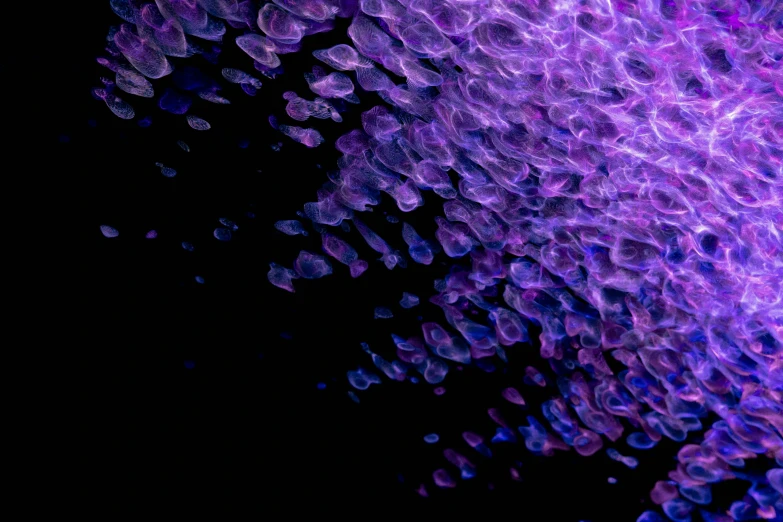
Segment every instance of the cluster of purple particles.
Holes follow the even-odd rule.
[[[475,475],[475,465],[461,451],[490,456],[492,445],[519,441],[538,455],[571,450],[587,457],[623,438],[634,450],[652,449],[663,437],[682,443],[675,469],[657,483],[650,497],[661,510],[644,512],[637,521],[688,521],[698,512],[705,521],[783,520],[783,109],[783,4],[776,0],[279,0],[269,3],[232,0],[111,0],[112,8],[127,22],[110,31],[107,57],[98,60],[117,75],[95,92],[120,119],[135,117],[126,95],[156,98],[161,109],[183,116],[194,130],[209,130],[210,124],[189,111],[194,96],[218,104],[230,103],[218,93],[221,83],[189,71],[177,78],[177,88],[157,93],[154,80],[176,72],[169,60],[201,53],[214,61],[230,30],[244,33],[234,39],[261,75],[272,79],[283,72],[280,55],[298,52],[303,37],[333,29],[335,17],[352,18],[344,43],[312,53],[319,64],[305,78],[315,97],[289,91],[279,103],[292,120],[325,119],[341,122],[340,108],[359,101],[357,94],[380,97],[377,106],[361,114],[362,129],[351,129],[334,143],[343,155],[315,201],[304,205],[300,220],[280,220],[274,227],[289,235],[321,234],[324,254],[303,251],[287,265],[271,264],[270,283],[293,293],[298,278],[315,279],[343,271],[328,259],[339,261],[354,278],[369,270],[404,268],[408,261],[429,265],[440,255],[453,259],[453,268],[436,282],[431,302],[442,308],[447,325],[424,322],[420,336],[393,336],[397,358],[389,362],[364,345],[375,367],[348,372],[348,381],[358,391],[380,382],[422,378],[440,393],[451,368],[491,360],[504,365],[507,350],[529,349],[529,331],[539,332],[541,363],[557,376],[551,383],[533,366],[526,368],[525,384],[552,388],[552,399],[528,406],[518,388],[505,388],[501,398],[518,407],[532,408],[526,425],[513,428],[491,408],[496,434],[464,433],[465,450],[445,449],[448,465],[433,472],[429,487],[451,488]],[[424,238],[408,223],[401,224],[402,253],[357,217],[390,196],[403,214],[424,205],[423,191],[431,191],[444,201],[434,237]],[[718,513],[711,510],[711,484],[738,478],[752,482],[746,496]],[[311,148],[325,141],[317,131],[269,119],[273,128]],[[359,259],[357,251],[339,235],[349,220],[382,261]],[[223,77],[253,96],[263,83],[247,71],[225,67]],[[632,468],[640,461],[608,447],[608,456]],[[763,463],[766,474],[743,474],[746,460]],[[416,307],[420,297],[406,292],[399,303],[402,308]],[[217,240],[230,240],[232,226],[215,230]],[[378,320],[393,317],[389,307],[373,312]],[[104,236],[117,237],[115,228],[102,226]],[[176,176],[176,170],[160,165],[164,176]],[[609,358],[625,368],[613,372]],[[437,433],[424,438],[437,444]]]

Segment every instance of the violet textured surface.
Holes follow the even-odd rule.
[[[783,302],[783,5],[777,2],[369,0],[359,2],[305,1],[158,0],[154,5],[132,0],[111,0],[112,8],[125,22],[110,31],[107,52],[98,62],[116,74],[93,93],[120,119],[135,119],[132,97],[155,98],[161,110],[179,115],[194,131],[220,130],[190,111],[195,96],[213,104],[230,104],[219,92],[227,82],[241,85],[245,95],[263,97],[263,82],[241,69],[223,68],[222,79],[207,78],[196,69],[172,66],[172,59],[204,54],[232,28],[246,33],[223,44],[240,46],[257,72],[271,80],[284,73],[283,55],[297,53],[304,37],[332,30],[335,18],[353,18],[343,44],[312,53],[319,65],[304,77],[313,94],[289,92],[276,102],[292,120],[329,119],[341,123],[340,111],[363,96],[379,96],[379,104],[361,115],[361,129],[348,129],[333,145],[343,154],[314,202],[304,204],[300,220],[282,220],[273,225],[287,235],[321,234],[324,253],[346,266],[354,278],[369,270],[405,270],[408,260],[424,265],[451,257],[452,268],[437,281],[429,301],[442,309],[448,327],[430,322],[421,325],[422,335],[392,336],[397,359],[386,360],[364,345],[379,373],[363,368],[346,372],[356,401],[371,384],[410,379],[414,373],[444,392],[457,365],[507,365],[507,351],[528,349],[529,332],[540,332],[540,365],[557,375],[548,381],[537,368],[527,367],[525,385],[552,388],[552,400],[531,406],[526,425],[515,427],[499,422],[496,434],[463,431],[463,450],[488,459],[495,443],[516,441],[537,454],[572,451],[589,458],[604,448],[612,459],[634,469],[640,461],[608,446],[624,438],[634,449],[647,450],[665,438],[681,443],[675,466],[650,494],[660,512],[646,511],[637,520],[687,521],[697,511],[706,520],[783,520]],[[434,237],[424,237],[405,222],[399,238],[383,238],[358,216],[391,198],[400,212],[409,213],[424,205],[427,191],[443,201]],[[279,288],[293,292],[298,279],[348,276],[324,256],[303,250],[297,259],[272,265],[267,278]],[[426,497],[428,487],[454,488],[477,475],[473,459],[447,447],[442,468],[433,471],[430,483],[413,488]],[[710,514],[711,485],[738,477],[753,482],[748,494],[727,512]],[[313,148],[325,144],[319,131],[271,120],[272,127],[289,138],[284,146]],[[380,259],[360,260],[355,248],[339,237],[348,221]],[[523,391],[507,387],[497,400],[524,407]],[[750,458],[764,463],[765,476],[744,475],[739,471]],[[225,223],[213,233],[218,241],[229,241],[235,228]],[[174,74],[177,89],[158,90],[156,80]],[[118,230],[101,224],[102,235],[117,239]],[[378,306],[375,318],[392,318],[391,310]],[[404,294],[402,308],[415,307],[414,295]],[[163,176],[174,177],[178,171],[161,165]],[[684,443],[694,433],[699,443]]]

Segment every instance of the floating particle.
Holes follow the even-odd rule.
[[[433,393],[438,396],[441,396],[446,393],[446,391],[445,387],[440,386],[433,389]]]
[[[115,82],[118,88],[127,93],[146,98],[152,98],[154,95],[154,90],[152,85],[145,77],[133,70],[125,68],[117,68]]]
[[[195,130],[201,131],[205,131],[211,129],[211,125],[205,120],[199,117],[192,115],[188,114],[186,117],[188,125]]]
[[[236,225],[236,223],[231,220],[227,218],[223,217],[218,220],[224,226],[232,231],[236,231],[240,228]]]
[[[349,391],[348,393],[349,399],[350,397],[352,401],[358,404],[360,401],[358,396],[353,391]]]
[[[665,522],[661,515],[653,511],[648,510],[643,513],[637,518],[636,522]]]
[[[156,163],[156,167],[157,165],[160,169],[163,176],[164,176],[168,178],[172,178],[176,176],[178,172],[174,169],[170,167],[168,167],[160,163]]]
[[[283,125],[279,125],[278,130],[292,139],[310,148],[318,147],[325,140],[317,130],[310,128],[303,128],[295,126]]]
[[[531,366],[528,366],[525,371],[525,375],[524,382],[530,385],[536,385],[541,387],[545,387],[547,383],[543,375],[536,369]]]
[[[615,484],[617,483],[617,479],[614,477],[608,477],[607,480],[608,483],[611,484]]]
[[[326,383],[320,382],[316,386],[318,390],[322,390],[326,389],[327,386]]]
[[[159,233],[155,230],[150,230],[145,234],[145,238],[150,239],[152,239],[157,238],[158,234]]]
[[[116,237],[120,234],[119,233],[116,228],[112,227],[108,225],[101,225],[100,228],[101,232],[104,236],[108,238],[112,238]]]
[[[429,444],[433,444],[438,442],[439,441],[439,437],[438,435],[434,433],[430,433],[430,434],[424,436],[424,441],[428,443]]]
[[[232,237],[232,231],[227,228],[219,227],[213,230],[213,236],[220,241],[229,241]]]
[[[275,223],[274,225],[277,230],[283,233],[291,236],[300,234],[307,237],[308,233],[300,221],[296,220],[282,220]]]
[[[191,97],[179,92],[174,89],[168,88],[160,98],[158,102],[159,108],[167,112],[180,115],[188,112],[193,102]]]
[[[512,403],[517,405],[524,406],[525,404],[524,398],[522,396],[519,391],[512,387],[507,387],[509,388],[504,389],[502,393],[503,398]]]
[[[405,309],[409,309],[414,307],[418,305],[420,301],[418,296],[407,292],[403,292],[402,298],[399,303],[401,307]]]
[[[693,508],[692,504],[685,500],[680,498],[674,498],[663,503],[661,506],[665,514],[672,520],[678,522],[682,521],[683,522],[690,519],[689,515]]]
[[[346,373],[350,384],[355,388],[359,390],[366,390],[370,385],[374,384],[381,383],[381,379],[373,373],[360,368],[355,371],[350,371]]]
[[[205,281],[203,277],[201,276],[195,276],[195,281],[200,284],[204,284]]]
[[[198,93],[198,96],[203,99],[212,103],[223,105],[227,105],[231,103],[231,101],[214,93],[210,91],[203,91]]]
[[[185,368],[187,369],[191,369],[195,368],[195,362],[191,360],[186,360],[184,363]]]
[[[649,437],[646,433],[642,432],[634,432],[629,435],[626,440],[628,445],[636,449],[649,449],[654,447],[657,443]]]
[[[99,97],[102,98],[111,111],[119,118],[128,120],[135,118],[135,111],[131,105],[120,98],[110,93],[103,89],[99,89],[93,92]]]
[[[146,116],[138,121],[137,124],[139,127],[146,128],[152,125],[152,119],[150,116]]]
[[[181,244],[182,248],[186,250],[186,251],[193,252],[194,250],[195,249],[193,244],[189,242],[182,242]]]
[[[306,279],[317,279],[328,275],[332,273],[332,266],[325,257],[302,250],[294,263],[294,269],[300,276]]]
[[[449,473],[444,469],[437,469],[433,474],[433,479],[436,485],[442,488],[452,488],[456,487],[456,483]]]
[[[387,215],[386,218],[387,221],[394,224],[399,223],[399,218],[398,218],[395,216],[391,215]]]
[[[349,265],[351,277],[356,278],[358,277],[367,270],[369,265],[366,261],[362,260],[358,260]]]
[[[293,285],[293,280],[300,277],[295,271],[281,266],[275,263],[270,263],[270,270],[267,276],[269,281],[274,285],[290,292],[295,292]]]
[[[379,319],[389,319],[393,317],[393,313],[388,308],[382,307],[376,307],[374,311],[374,318]]]
[[[179,140],[178,142],[177,140],[177,145],[183,150],[186,152],[190,152],[190,148],[188,144],[183,141]]]
[[[225,79],[232,83],[243,85],[249,85],[256,89],[261,88],[262,82],[246,72],[232,68],[222,68],[222,74]]]

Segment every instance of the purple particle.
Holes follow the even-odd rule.
[[[418,305],[420,301],[418,296],[407,292],[403,292],[402,298],[399,303],[401,307],[405,309],[409,309],[414,307]]]
[[[228,241],[231,239],[232,235],[231,231],[227,228],[220,227],[213,230],[213,236],[220,241]]]
[[[393,313],[388,308],[382,307],[376,307],[374,311],[374,319],[388,319],[393,317]]]
[[[112,227],[108,225],[101,225],[100,228],[101,232],[105,237],[109,238],[113,238],[118,237],[119,233],[116,228]]]

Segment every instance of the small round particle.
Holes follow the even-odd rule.
[[[106,225],[102,225],[101,224],[100,229],[103,235],[108,238],[113,238],[118,236],[119,232],[113,227]]]
[[[191,360],[186,360],[184,363],[185,368],[188,369],[193,369],[195,366],[195,362]]]
[[[204,284],[205,279],[201,276],[195,276],[195,281],[200,284]]]
[[[213,234],[215,238],[221,241],[230,241],[232,234],[230,230],[226,228],[219,227],[214,230]]]
[[[424,436],[424,441],[430,444],[433,444],[439,441],[439,437],[436,433],[432,433]]]

